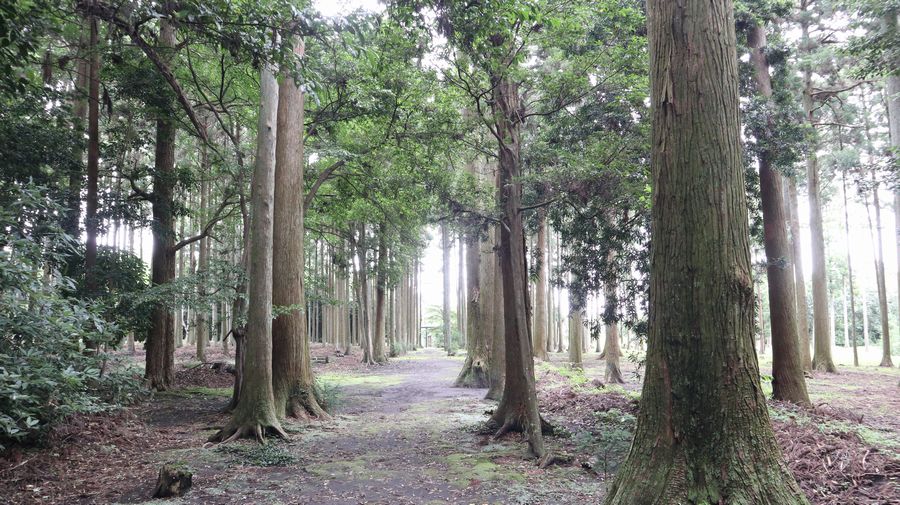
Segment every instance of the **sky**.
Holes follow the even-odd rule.
[[[856,287],[864,285],[871,291],[875,290],[874,249],[869,235],[866,211],[862,204],[856,201],[853,189],[851,189],[849,212],[850,220],[850,241]],[[430,240],[422,256],[420,280],[424,307],[442,304],[442,255],[438,230],[434,227],[428,230]],[[894,238],[894,213],[891,207],[893,200],[889,192],[882,190],[882,219],[885,273],[889,298],[897,297],[897,250]],[[843,208],[839,184],[835,184],[836,188],[832,193],[832,200],[825,209],[826,249],[833,255],[844,257],[847,243],[843,233]],[[323,15],[331,17],[344,15],[358,9],[374,12],[382,11],[385,7],[376,0],[314,0],[313,4]],[[807,282],[811,281],[811,253],[809,243],[809,210],[807,197],[801,187],[799,197],[802,249],[802,257]],[[451,254],[450,276],[451,282],[451,305],[456,311],[456,301],[458,270],[458,250],[454,244]],[[149,229],[144,229],[142,258],[149,263],[152,247]],[[567,301],[564,294],[562,300],[563,313],[567,312]],[[835,309],[840,315],[840,306]],[[109,239],[104,236],[101,243]]]

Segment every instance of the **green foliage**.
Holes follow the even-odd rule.
[[[101,302],[89,302],[65,296],[63,291],[73,286],[73,281],[56,273],[45,274],[47,253],[68,242],[68,238],[47,234],[42,244],[13,235],[7,236],[0,253],[0,445],[35,442],[55,424],[74,414],[102,412],[135,401],[140,382],[132,371],[120,365],[103,353],[83,351],[81,343],[88,340],[114,342],[123,338],[122,330],[116,323],[105,318],[106,308]],[[22,191],[14,206],[0,209],[0,228],[13,229],[18,210],[44,206],[44,211],[55,207],[42,198],[40,190],[32,188]]]
[[[590,450],[593,454],[595,468],[600,468],[605,475],[616,471],[627,454],[631,444],[636,424],[636,419],[633,415],[618,409],[609,410],[595,413],[595,423],[591,431],[578,433],[574,440],[581,450]]]
[[[264,467],[289,466],[297,462],[297,458],[285,448],[285,444],[270,442],[263,444],[237,444],[219,445],[214,451],[221,453],[231,455],[236,463],[249,466]]]

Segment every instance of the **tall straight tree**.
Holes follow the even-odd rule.
[[[272,71],[268,65],[264,65],[260,73],[260,93],[261,101],[258,123],[256,159],[251,185],[251,240],[247,331],[243,359],[243,372],[241,393],[229,423],[209,440],[226,442],[243,437],[253,437],[262,443],[267,433],[287,439],[278,419],[273,390],[272,344],[273,230],[277,113],[279,102],[278,84]]]
[[[784,198],[789,215],[789,224],[794,272],[797,324],[801,365],[804,371],[812,371],[812,361],[810,349],[809,328],[807,309],[807,295],[802,255],[802,246],[800,234],[798,199],[796,181],[791,177],[787,177],[784,182],[786,187]]]
[[[548,282],[548,272],[547,224],[546,211],[542,209],[538,211],[537,249],[536,259],[537,275],[535,291],[534,338],[533,347],[534,357],[544,361],[550,360],[547,350],[547,342],[548,324],[547,320],[548,310],[547,302]]]
[[[732,0],[649,0],[647,9],[650,50],[652,130],[651,168],[653,176],[648,344],[645,379],[634,442],[604,502],[609,505],[680,503],[715,503],[772,505],[808,504],[785,465],[773,433],[761,387],[753,339],[754,298],[751,276],[748,216],[741,148],[738,77]]]
[[[753,132],[761,146],[758,153],[758,159],[764,231],[764,244],[767,261],[767,273],[773,356],[773,398],[803,405],[810,405],[801,361],[798,336],[791,247],[787,236],[783,183],[783,177],[773,165],[774,154],[769,149],[774,122],[770,115],[765,126],[756,127]],[[767,43],[766,30],[764,24],[756,23],[748,31],[748,44],[750,48],[750,59],[753,66],[757,93],[772,107],[772,84],[769,72],[769,63],[766,55]]]
[[[440,226],[442,257],[442,270],[443,288],[442,292],[443,296],[442,303],[442,331],[444,348],[448,356],[453,354],[450,318],[450,251],[451,243],[449,237],[449,231],[445,222],[442,222]]]
[[[832,337],[830,325],[830,307],[826,266],[824,232],[821,201],[819,171],[817,154],[818,144],[815,128],[815,110],[813,100],[812,68],[810,62],[806,62],[803,67],[804,88],[802,102],[807,123],[812,130],[807,157],[807,186],[809,205],[812,266],[814,350],[812,366],[817,370],[833,373],[837,372],[831,353]],[[810,20],[808,14],[812,0],[803,0],[800,5],[803,12],[801,19],[802,40],[801,45],[808,52],[812,52],[813,44],[809,34]]]
[[[316,396],[307,335],[304,290],[304,222],[303,187],[304,165],[303,148],[304,97],[293,77],[286,71],[282,73],[278,89],[275,164],[275,176],[272,248],[272,305],[288,308],[288,312],[279,314],[272,323],[272,385],[277,416],[328,418]],[[293,42],[295,55],[302,59],[304,43],[297,37]]]

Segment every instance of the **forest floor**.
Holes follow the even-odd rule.
[[[159,467],[173,461],[193,470],[193,488],[183,497],[158,503],[211,504],[253,503],[264,504],[572,504],[599,503],[616,468],[627,453],[636,414],[640,385],[633,366],[626,362],[624,386],[602,384],[604,362],[588,353],[584,372],[569,370],[561,354],[536,366],[542,412],[559,430],[545,441],[549,451],[573,456],[571,462],[542,469],[526,456],[526,446],[516,434],[497,441],[479,431],[495,403],[483,399],[484,390],[451,388],[463,360],[432,349],[410,353],[381,366],[363,367],[356,356],[336,357],[314,366],[334,415],[331,421],[310,423],[286,422],[291,440],[260,445],[247,441],[213,447],[205,441],[228,417],[218,412],[230,396],[232,376],[191,362],[189,349],[179,350],[178,388],[116,413],[76,418],[54,432],[44,448],[10,452],[0,459],[0,494],[7,503],[156,503],[150,498]],[[900,371],[865,367],[854,371],[844,367],[838,376],[816,375],[808,381],[815,408],[809,411],[772,403],[770,409],[775,430],[792,471],[814,504],[900,504]],[[332,355],[328,347],[314,346],[314,355]],[[211,361],[225,358],[220,354],[211,354]],[[139,364],[141,355],[130,357]]]

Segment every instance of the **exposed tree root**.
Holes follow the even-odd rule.
[[[555,464],[564,465],[570,464],[574,460],[574,456],[570,454],[564,453],[557,454],[553,453],[547,453],[544,457],[540,458],[538,465],[539,465],[539,468],[544,469]]]
[[[290,436],[277,424],[273,425],[254,424],[241,426],[231,425],[227,426],[212,436],[207,441],[214,443],[229,443],[242,438],[252,438],[259,443],[264,444],[267,435],[286,440]]]
[[[482,361],[469,358],[468,357],[454,384],[454,387],[471,388],[488,388],[490,384],[490,380],[487,369],[484,366]]]

